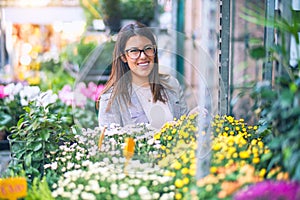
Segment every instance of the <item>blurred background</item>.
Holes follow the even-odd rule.
[[[0,16],[0,84],[5,85],[12,82],[25,82],[31,85],[38,85],[43,89],[50,88],[54,90],[60,90],[64,84],[79,81],[93,81],[97,83],[105,83],[110,70],[109,68],[115,33],[125,24],[134,21],[140,21],[151,27],[154,27],[158,36],[161,64],[161,71],[179,75],[189,90],[186,90],[188,99],[191,94],[195,97],[189,101],[190,107],[197,103],[199,80],[200,75],[211,89],[211,96],[216,112],[226,113],[249,120],[254,120],[251,111],[252,103],[247,92],[250,82],[262,80],[264,61],[257,59],[258,55],[252,52],[252,49],[261,50],[263,56],[266,50],[257,48],[259,45],[277,42],[280,35],[273,29],[268,31],[263,27],[245,20],[242,16],[246,9],[261,10],[264,16],[279,15],[290,21],[292,10],[298,12],[300,8],[299,1],[295,0],[284,1],[280,0],[254,0],[250,1],[244,0],[221,1],[211,0],[104,0],[0,0],[1,11]],[[291,37],[287,37],[288,52],[292,64],[295,51],[298,47]],[[275,65],[271,65],[273,73],[268,75],[273,77],[281,70]],[[88,72],[81,74],[83,68],[88,68]]]

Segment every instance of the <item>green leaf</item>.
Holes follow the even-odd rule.
[[[266,154],[263,154],[261,158],[261,162],[265,162],[270,159],[271,159],[273,155],[272,152],[270,152]]]
[[[42,147],[42,143],[34,143],[33,146],[33,151],[37,151],[41,149]]]
[[[271,160],[269,163],[267,170],[268,171],[270,171],[271,168],[275,166],[274,165],[278,164],[281,159],[282,158],[280,154],[276,154]]]
[[[31,167],[31,160],[32,162],[31,155],[32,154],[27,154],[25,157],[25,166],[29,167],[30,165]]]
[[[47,130],[42,130],[41,133],[41,137],[44,141],[48,141],[48,140],[50,136],[50,132]]]

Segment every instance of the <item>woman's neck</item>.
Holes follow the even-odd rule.
[[[142,79],[136,80],[138,79],[133,79],[132,82],[132,84],[136,85],[140,87],[149,87],[150,85],[149,80],[147,79]]]

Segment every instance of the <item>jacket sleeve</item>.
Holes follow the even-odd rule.
[[[179,99],[180,113],[180,115],[184,115],[185,113],[187,115],[189,111],[188,112],[188,108],[185,96],[183,89],[179,83],[177,79],[176,81],[177,83],[177,87]]]
[[[184,92],[179,82],[175,77],[169,76],[163,79],[166,84],[166,88],[169,98],[170,104],[172,108],[171,108],[173,112],[174,117],[178,119],[179,118],[183,115],[186,114],[188,114],[188,108]]]
[[[113,102],[110,109],[108,111],[107,108],[108,104],[110,99],[111,93],[104,93],[106,94],[102,94],[99,103],[99,109],[98,118],[99,126],[108,126],[113,123],[117,124],[122,125],[121,115],[116,102]]]

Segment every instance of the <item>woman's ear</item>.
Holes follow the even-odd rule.
[[[121,60],[125,63],[127,63],[127,59],[126,59],[125,55],[121,55]]]

